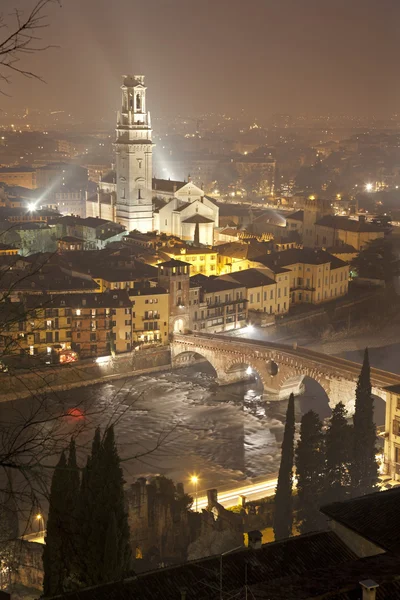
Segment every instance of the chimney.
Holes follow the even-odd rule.
[[[208,499],[207,505],[210,509],[218,503],[218,494],[217,489],[214,488],[212,489],[207,490],[207,501]]]
[[[376,600],[376,591],[379,586],[376,582],[370,579],[368,579],[359,582],[361,586],[362,592],[362,600]]]
[[[248,547],[255,550],[260,549],[262,546],[262,535],[261,531],[257,530],[253,530],[249,532],[248,533]]]

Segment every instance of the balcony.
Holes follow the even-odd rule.
[[[151,316],[144,316],[142,317],[142,321],[153,321],[160,320],[160,315],[158,314]]]
[[[290,289],[291,292],[296,291],[306,291],[313,292],[317,289],[315,287],[309,286],[305,284],[297,284],[299,285],[291,286]]]

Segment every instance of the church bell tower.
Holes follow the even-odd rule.
[[[153,230],[152,181],[152,150],[150,113],[146,113],[146,88],[144,84],[144,76],[134,75],[123,76],[122,95],[122,110],[118,112],[115,144],[116,160],[116,181],[117,187],[116,210],[116,221],[131,231],[135,229],[143,233]]]

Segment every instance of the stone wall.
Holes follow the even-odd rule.
[[[0,401],[6,401],[29,396],[33,393],[50,393],[93,384],[109,379],[116,379],[154,371],[170,369],[170,347],[160,347],[122,354],[98,364],[94,359],[86,359],[74,364],[44,367],[38,370],[20,370],[14,369],[0,375]]]

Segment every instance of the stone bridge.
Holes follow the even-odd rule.
[[[175,334],[171,345],[172,365],[176,367],[188,364],[199,354],[214,367],[219,385],[225,385],[248,379],[250,370],[258,376],[269,399],[279,400],[288,397],[289,393],[299,394],[302,390],[304,377],[309,377],[318,382],[326,392],[331,408],[341,400],[351,413],[354,409],[355,389],[361,366],[357,363],[309,350],[305,348],[220,335],[204,334]],[[400,375],[372,368],[371,373],[372,393],[386,400],[385,388],[391,385],[400,384]]]

